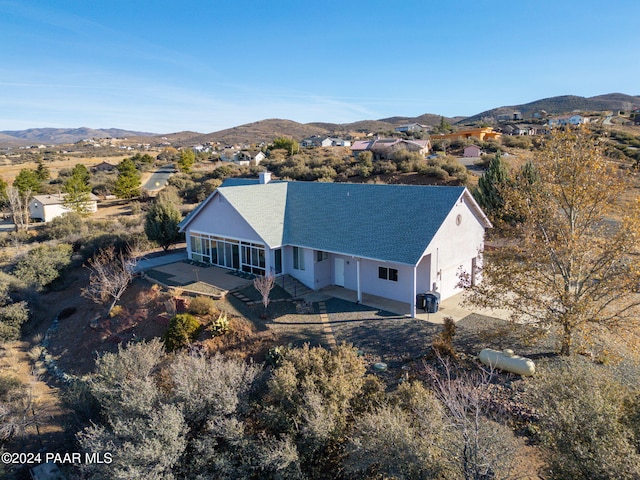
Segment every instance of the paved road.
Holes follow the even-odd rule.
[[[143,186],[143,188],[149,191],[154,191],[159,190],[167,184],[168,180],[172,174],[176,172],[175,166],[172,164],[161,166],[157,171],[155,171]]]
[[[465,166],[469,172],[477,176],[481,176],[485,169],[475,164],[481,159],[477,157],[461,157],[457,158],[458,162]]]

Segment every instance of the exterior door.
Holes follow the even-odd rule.
[[[274,251],[275,275],[282,273],[282,251],[281,249],[277,249]]]
[[[334,281],[335,285],[339,286],[344,287],[344,258],[334,258]]]

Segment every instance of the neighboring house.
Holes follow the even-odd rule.
[[[29,204],[29,208],[31,218],[47,222],[51,221],[55,218],[71,211],[71,210],[64,205],[64,199],[67,194],[52,194],[50,195],[35,195]],[[98,197],[92,193],[89,193],[89,200],[86,206],[89,213],[94,213],[98,210],[97,205]]]
[[[502,125],[500,128],[504,134],[516,136],[527,135],[534,135],[543,133],[546,131],[546,127],[538,125],[528,124],[510,124]]]
[[[395,127],[395,131],[401,133],[413,133],[426,131],[430,130],[428,126],[415,123],[410,124],[402,125]]]
[[[322,143],[324,144],[321,146],[330,147],[346,147],[351,146],[351,142],[352,141],[339,138],[331,137],[327,137],[329,138],[324,139]]]
[[[553,127],[571,125],[577,125],[589,123],[589,117],[584,117],[580,115],[572,115],[570,116],[563,116],[549,119],[548,122],[549,127]]]
[[[314,291],[334,284],[355,291],[360,302],[364,293],[404,302],[413,317],[416,313],[415,294],[438,290],[442,300],[460,292],[458,275],[462,270],[476,277],[485,230],[492,225],[466,188],[459,187],[305,182],[269,182],[269,174],[264,174],[259,181],[226,182],[181,222],[180,229],[186,233],[188,257],[193,260],[260,275],[289,274]]]
[[[104,161],[100,163],[93,166],[91,170],[94,172],[110,172],[114,171],[117,167],[114,165]]]
[[[461,130],[453,133],[447,134],[431,135],[433,140],[447,139],[452,140],[475,138],[481,141],[486,141],[500,138],[501,133],[493,130],[491,127],[486,127],[482,128],[477,128]]]
[[[424,156],[428,155],[431,145],[429,140],[411,140],[392,138],[370,140],[353,142],[351,146],[351,150],[355,158],[363,151],[371,151],[373,155],[374,160],[383,160],[390,159],[395,151],[406,150],[412,152],[416,152]]]
[[[510,114],[498,114],[495,119],[499,122],[516,121],[522,120],[522,116],[521,112],[517,111],[515,111]]]
[[[469,145],[464,148],[463,158],[464,157],[480,157],[483,153],[482,149],[478,146],[476,145]]]
[[[323,137],[316,135],[303,139],[300,143],[301,146],[306,148],[315,147],[338,147],[351,146],[351,142],[340,138],[330,137]]]
[[[265,159],[266,155],[260,150],[242,150],[236,154],[233,161],[241,165],[259,165],[261,161]]]

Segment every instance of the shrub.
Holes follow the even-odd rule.
[[[606,367],[593,365],[582,359],[571,359],[563,362],[548,371],[541,371],[529,392],[533,404],[540,413],[539,431],[541,440],[551,472],[550,478],[561,479],[581,479],[608,478],[625,479],[640,478],[640,455],[637,450],[638,438],[634,438],[633,428],[628,426],[629,412],[625,400],[633,397],[634,391],[612,379],[611,370]]]
[[[176,315],[170,320],[168,328],[163,337],[163,340],[168,351],[172,351],[181,348],[194,341],[199,335],[201,328],[200,322],[191,314],[186,313]]]
[[[448,160],[443,163],[440,167],[444,170],[451,176],[456,176],[457,174],[466,170],[464,166],[458,162],[454,160]]]
[[[437,335],[432,344],[434,350],[442,356],[447,356],[452,358],[456,357],[455,349],[453,345],[453,338],[456,332],[456,327],[455,322],[452,317],[446,316],[444,320],[443,330]]]
[[[18,260],[14,273],[16,277],[20,278],[38,290],[41,290],[59,277],[61,274],[71,263],[72,246],[68,244],[53,245],[55,246],[43,245],[36,247],[28,252]]]
[[[531,137],[527,136],[510,136],[504,135],[501,139],[504,146],[515,148],[530,149],[533,144]]]
[[[220,336],[228,333],[229,329],[229,323],[228,319],[227,314],[223,312],[218,317],[207,329],[212,333],[213,336]]]
[[[217,310],[214,302],[212,298],[204,296],[198,296],[189,301],[189,312],[193,314],[202,316],[207,315],[211,315],[215,314]]]
[[[20,302],[10,303],[8,298],[1,301],[8,302],[0,307],[0,341],[9,340],[16,340],[20,337],[21,327],[29,318],[29,309],[27,306],[27,302]]]
[[[75,236],[79,236],[86,232],[84,225],[85,223],[82,216],[75,212],[69,212],[53,219],[46,227],[44,232],[47,237],[51,239],[63,239]]]
[[[449,175],[445,170],[438,166],[424,165],[419,168],[418,173],[426,176],[433,177],[439,180],[444,180],[448,179]]]

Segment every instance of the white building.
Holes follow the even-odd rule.
[[[49,222],[55,218],[71,211],[70,209],[65,206],[64,201],[66,194],[53,194],[49,195],[35,195],[29,204],[30,216],[34,219]],[[86,205],[86,208],[89,213],[95,213],[98,209],[97,205],[98,197],[92,193],[89,193],[89,200]]]
[[[261,181],[236,179],[226,182],[181,222],[181,231],[185,231],[189,259],[259,275],[272,274],[289,274],[314,291],[333,284],[355,291],[360,302],[364,293],[411,304],[411,314],[415,316],[417,292],[436,291],[445,299],[461,291],[458,275],[462,270],[475,277],[486,230],[491,224],[466,187],[456,187],[302,182],[269,182],[267,175]]]

